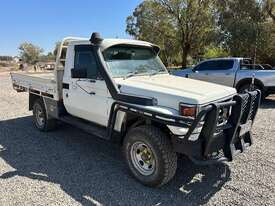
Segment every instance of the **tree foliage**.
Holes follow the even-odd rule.
[[[25,42],[20,45],[18,49],[20,50],[20,56],[23,61],[30,64],[34,64],[38,62],[40,56],[43,51],[44,50],[37,46],[36,46],[31,43]]]
[[[255,2],[255,0],[224,0],[218,1],[219,15],[219,24],[223,33],[221,38],[233,56],[239,56],[254,57],[255,53],[259,47],[264,47],[266,42],[264,42],[265,38],[265,32],[263,24],[264,20],[264,16],[260,8],[260,4]]]
[[[207,47],[203,56],[205,59],[212,58],[227,57],[231,55],[226,51],[226,50],[221,47],[217,47],[212,45],[208,47]]]
[[[262,3],[264,3],[264,8],[265,8],[267,13],[270,17],[271,18],[272,18],[274,22],[275,20],[275,1],[273,0],[266,0]]]
[[[167,63],[178,59],[179,55],[175,55],[175,59],[170,57],[174,54],[180,54],[183,66],[186,66],[188,55],[197,55],[201,52],[203,47],[207,44],[211,36],[215,32],[214,5],[214,0],[192,0],[194,1],[186,0],[147,0],[140,4],[135,10],[132,15],[127,18],[127,26],[126,31],[131,35],[138,39],[144,40],[148,40],[161,46],[163,54]]]
[[[181,61],[184,68],[190,56],[196,59],[203,57],[216,57],[228,55],[229,56],[254,57],[257,62],[271,63],[275,56],[274,50],[275,40],[275,28],[274,26],[275,0],[192,0],[146,0],[137,6],[132,15],[127,18],[127,22],[126,32],[137,39],[149,41],[161,46],[161,57],[166,65],[177,64]]]
[[[163,60],[166,65],[171,64],[177,61],[177,56],[173,54],[179,53],[179,47],[176,42],[176,30],[173,25],[170,18],[167,18],[167,14],[164,8],[158,3],[154,1],[145,1],[139,5],[135,10],[132,16],[127,17],[127,26],[126,31],[137,39],[142,40],[146,40],[154,43],[160,46],[162,51],[161,56]]]
[[[54,61],[55,59],[55,57],[53,53],[52,52],[48,52],[45,56],[45,54],[40,55],[39,58],[40,63],[41,62],[45,62]]]

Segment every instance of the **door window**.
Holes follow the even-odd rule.
[[[93,50],[89,47],[85,48],[81,47],[76,47],[75,50],[75,55],[74,68],[77,69],[86,70],[88,80],[89,79],[97,79],[98,77],[98,67]]]
[[[213,70],[225,70],[232,69],[234,64],[234,61],[232,60],[222,60],[220,61],[210,61],[204,62],[199,65],[194,69],[198,71]]]

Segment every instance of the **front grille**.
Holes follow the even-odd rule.
[[[250,103],[249,100],[249,94],[242,94],[243,100],[242,108],[241,109],[243,114],[241,120],[241,124],[244,124],[246,122],[247,118],[247,116],[248,115],[250,106],[249,103]],[[246,115],[244,114],[247,114],[247,115]]]
[[[249,120],[254,120],[257,110],[259,102],[259,99],[257,98],[261,98],[256,93],[249,95],[248,93],[246,94],[242,94],[242,99],[243,101],[241,109],[243,114],[241,120],[241,124],[243,124],[247,122]]]
[[[256,95],[252,95],[251,98],[252,103],[251,104],[252,109],[250,110],[248,119],[251,120],[253,120],[255,117],[257,109],[256,109],[258,106],[257,101],[257,97]]]

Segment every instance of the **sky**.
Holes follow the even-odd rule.
[[[140,2],[141,4],[141,0],[42,0],[2,0],[0,6],[1,9],[0,14],[0,55],[8,55],[13,56],[18,55],[18,46],[24,42],[30,42],[44,49],[45,53],[52,51],[56,42],[67,36],[90,37],[91,33],[95,31],[100,32],[103,38],[130,38],[125,32],[127,16],[131,15],[133,11]]]

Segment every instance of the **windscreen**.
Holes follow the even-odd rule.
[[[102,53],[112,76],[113,77],[125,77],[128,75],[148,75],[162,73],[167,73],[166,69],[157,55],[151,48],[142,47],[126,46],[114,46],[107,49]]]

